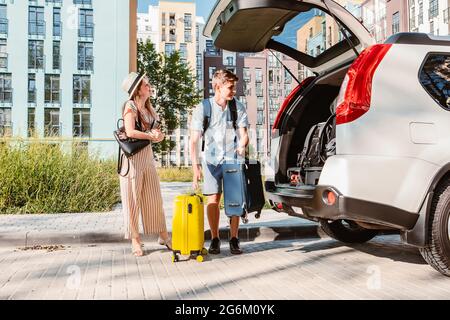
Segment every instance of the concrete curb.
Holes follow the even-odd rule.
[[[54,232],[30,231],[19,233],[4,233],[0,235],[0,247],[28,247],[38,245],[81,245],[107,243],[127,243],[122,234],[118,232],[88,232],[84,231],[78,232]],[[316,224],[300,224],[293,226],[285,226],[278,224],[271,225],[259,225],[241,226],[239,230],[239,238],[241,242],[262,241],[272,241],[305,238],[320,238],[319,229]],[[229,240],[229,228],[223,226],[219,231],[220,237],[223,241]],[[210,232],[206,229],[205,234],[205,241],[211,240]],[[143,241],[151,239],[152,241],[156,240],[156,236],[143,237]]]

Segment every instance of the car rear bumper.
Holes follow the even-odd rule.
[[[276,186],[273,181],[267,181],[265,185],[268,199],[274,204],[283,204],[283,206],[304,208],[304,213],[307,217],[331,220],[347,219],[382,225],[402,230],[409,230],[413,229],[419,217],[419,213],[413,213],[394,207],[382,204],[343,196],[337,189],[331,186],[313,186],[291,187],[287,185],[280,186]],[[335,202],[331,204],[327,201],[327,195],[330,191],[334,194]]]

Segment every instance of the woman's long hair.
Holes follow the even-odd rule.
[[[137,101],[139,97],[139,92],[144,82],[143,83],[142,79],[138,86],[133,95],[131,98],[124,102],[122,109],[122,115],[123,115],[126,105],[129,101],[133,101],[137,107]],[[151,103],[150,97],[144,102],[144,107],[150,114],[155,120],[159,121],[159,117],[157,113],[153,107]],[[150,125],[141,114],[141,113],[138,108],[137,109],[138,121],[146,127],[148,128]]]

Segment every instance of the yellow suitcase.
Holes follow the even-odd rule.
[[[204,247],[204,204],[202,196],[198,195],[180,195],[175,198],[174,205],[174,212],[172,228],[172,252],[173,250],[172,262],[179,262],[179,255],[183,255],[196,256],[196,261],[203,262],[203,255],[207,255],[207,251]]]

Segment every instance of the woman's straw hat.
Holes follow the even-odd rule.
[[[124,80],[122,84],[122,89],[126,92],[128,93],[128,98],[131,99],[136,90],[139,88],[139,85],[144,77],[146,76],[145,73],[141,73],[131,72]]]

